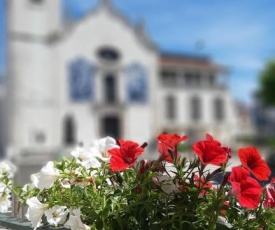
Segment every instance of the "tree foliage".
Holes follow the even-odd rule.
[[[264,69],[261,73],[260,76],[260,86],[259,95],[258,93],[259,98],[263,103],[265,105],[271,107],[271,106],[275,106],[275,58],[267,63]]]

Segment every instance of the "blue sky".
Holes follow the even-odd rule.
[[[202,0],[135,0],[113,0],[113,4],[127,16],[133,22],[137,22],[141,17],[145,22],[147,31],[154,42],[158,45],[161,50],[205,55],[209,56],[215,61],[229,67],[231,71],[230,78],[230,87],[235,97],[246,102],[251,102],[251,94],[257,86],[258,80],[258,75],[267,60],[275,56],[275,7],[274,0],[229,0],[210,0],[206,1]],[[90,8],[96,5],[97,0],[63,0],[77,18],[81,18]],[[0,0],[0,72],[5,70],[4,52],[5,44],[4,21],[4,0]],[[203,49],[198,50],[196,47],[198,41],[203,45]]]

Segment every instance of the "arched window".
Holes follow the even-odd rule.
[[[73,145],[76,143],[76,125],[74,120],[72,116],[66,116],[64,120],[63,127],[63,133],[64,141],[64,145],[68,146]]]
[[[126,82],[127,98],[129,102],[145,102],[147,101],[148,93],[147,74],[147,72],[145,68],[139,64],[134,64],[132,65],[126,69],[126,78],[127,76]]]
[[[69,70],[69,78],[70,98],[72,101],[76,101],[78,102],[83,101],[87,101],[92,99],[94,95],[94,87],[95,89],[94,82],[95,68],[89,62],[84,59],[80,58],[77,59],[70,63]]]
[[[166,113],[166,118],[169,120],[175,120],[176,118],[176,100],[174,96],[170,95],[166,97],[165,101],[166,107],[165,105]]]
[[[220,121],[224,120],[225,114],[224,101],[220,98],[215,98],[214,101],[214,118],[216,121]]]
[[[190,103],[191,118],[192,120],[196,120],[196,121],[200,119],[201,119],[202,113],[201,115],[202,109],[201,101],[199,97],[195,96],[196,97],[192,97]]]

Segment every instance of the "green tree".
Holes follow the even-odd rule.
[[[273,59],[268,62],[263,70],[260,75],[260,89],[258,93],[258,96],[260,100],[265,104],[263,105],[269,106],[267,107],[275,106],[275,59]]]

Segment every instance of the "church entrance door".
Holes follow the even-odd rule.
[[[117,116],[113,115],[109,116],[107,116],[102,119],[101,122],[101,131],[102,137],[108,136],[112,137],[116,139],[121,138],[120,121],[120,120]]]

